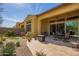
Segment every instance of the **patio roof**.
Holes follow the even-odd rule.
[[[76,3],[72,4],[74,3],[70,4],[62,4],[59,6],[53,9],[47,11],[39,15],[38,14],[38,19],[40,19],[40,20],[52,17],[56,17],[55,16],[67,13],[77,10],[79,10],[79,4],[74,4]]]

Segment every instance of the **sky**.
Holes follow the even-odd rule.
[[[4,20],[1,26],[4,27],[11,27],[15,26],[16,22],[22,22],[25,18],[26,17],[28,16],[26,15],[33,15],[40,14],[52,8],[54,8],[60,4],[57,3],[5,3],[0,6],[1,7],[2,7],[4,12],[0,13],[2,16]]]

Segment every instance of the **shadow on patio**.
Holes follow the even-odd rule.
[[[57,40],[53,40],[56,39],[52,36],[49,36],[45,38],[45,42],[41,42],[45,44],[51,44],[49,43],[58,45],[62,46],[71,47],[69,48],[75,47],[74,43],[73,45],[72,42],[63,42],[62,39],[60,40],[61,39]]]

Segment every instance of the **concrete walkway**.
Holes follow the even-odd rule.
[[[38,40],[34,40],[34,39],[29,43],[28,41],[27,44],[31,51],[33,55],[36,55],[36,52],[41,52],[41,51],[48,56],[79,56],[79,52],[70,47],[66,46],[67,43],[62,42],[60,41],[56,41],[51,38],[46,38],[46,43],[44,42],[39,42]]]
[[[29,49],[26,44],[26,40],[24,39],[23,38],[20,42],[20,47],[16,47],[16,55],[19,56],[32,56],[32,54],[30,50]]]

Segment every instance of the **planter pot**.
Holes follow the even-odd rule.
[[[77,44],[77,48],[79,49],[79,44]]]
[[[31,42],[31,40],[28,40],[28,42]]]
[[[36,40],[37,40],[37,38],[33,38]]]

